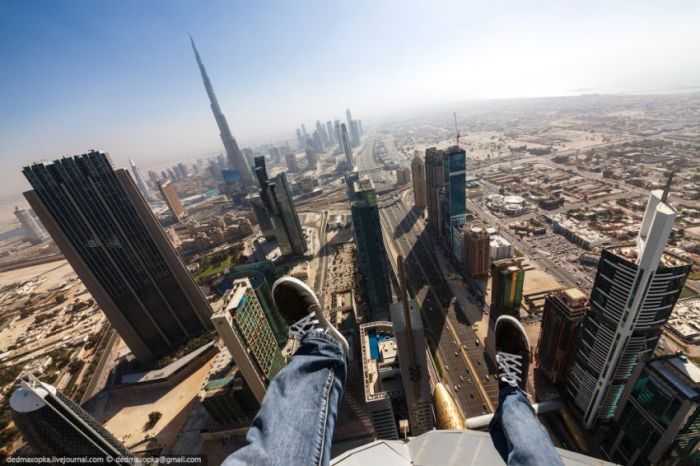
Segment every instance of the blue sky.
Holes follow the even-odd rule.
[[[119,166],[130,156],[145,167],[158,162],[222,149],[188,41],[188,31],[194,37],[233,132],[242,146],[292,137],[295,125],[342,116],[346,107],[365,120],[426,105],[489,98],[577,94],[579,88],[603,92],[650,92],[700,85],[700,2],[688,0],[642,1],[438,1],[422,2],[384,0],[332,1],[118,1],[0,0],[0,163],[0,195],[25,189],[21,165],[96,148],[108,151]]]

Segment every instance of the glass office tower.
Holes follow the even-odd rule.
[[[64,158],[48,163],[34,164],[24,168],[24,174],[34,189],[23,194],[66,258],[114,327],[137,358],[144,362],[150,362],[211,328],[209,305],[169,241],[128,172],[122,169],[114,170],[107,153],[92,151],[87,154]]]

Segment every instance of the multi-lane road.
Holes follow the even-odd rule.
[[[442,375],[464,416],[469,418],[493,411],[497,398],[497,383],[485,360],[483,346],[463,312],[444,277],[435,257],[436,252],[427,232],[422,229],[422,223],[417,221],[415,214],[407,209],[398,195],[380,196],[380,215],[384,236],[394,263],[399,254],[404,256],[408,283],[413,296],[421,300],[421,308],[426,326],[426,337],[434,349]],[[363,149],[357,154],[357,167],[359,171],[376,169],[373,153],[376,138],[370,134]],[[391,175],[381,171],[367,173],[375,182],[381,181],[385,184],[391,181]]]

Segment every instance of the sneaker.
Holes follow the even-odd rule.
[[[530,360],[530,345],[524,328],[520,322],[515,318],[509,315],[502,315],[496,320],[495,331],[496,359],[498,364],[499,380],[512,386],[520,389],[526,391],[527,380]]]
[[[289,336],[300,340],[308,333],[315,330],[324,331],[339,343],[346,355],[350,349],[346,339],[324,316],[319,302],[313,290],[300,280],[289,276],[284,276],[273,283],[272,292],[273,299],[278,310],[289,326]]]

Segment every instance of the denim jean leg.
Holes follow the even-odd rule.
[[[499,406],[490,427],[492,437],[494,445],[508,465],[523,466],[527,465],[560,466],[564,464],[554,447],[548,433],[537,417],[532,407],[523,392],[506,384],[501,384],[499,392]]]
[[[230,455],[224,462],[223,466],[251,465],[290,466],[328,465],[330,461],[331,440],[337,415],[338,406],[346,379],[346,360],[342,350],[335,340],[322,331],[314,331],[304,337],[299,348],[284,369],[271,381],[258,413],[251,425],[246,438],[247,445]]]

